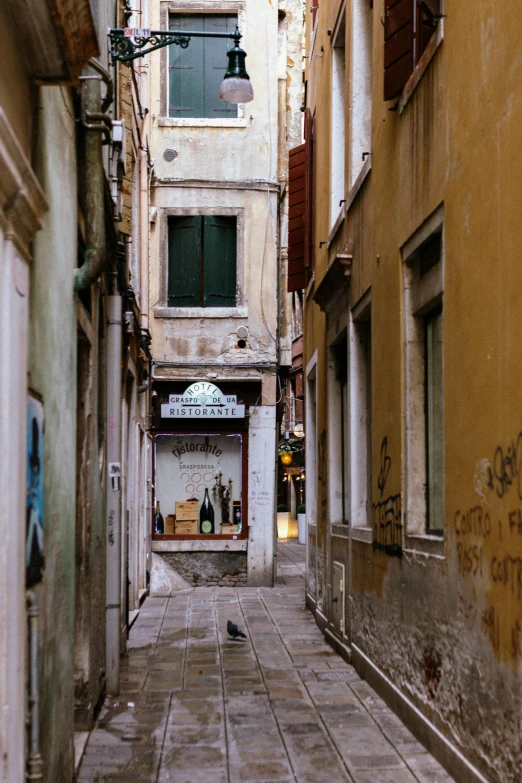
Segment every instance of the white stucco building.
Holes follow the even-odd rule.
[[[291,361],[287,321],[288,299],[284,287],[287,150],[300,141],[302,1],[262,3],[256,0],[156,0],[152,4],[151,29],[232,33],[238,24],[255,99],[244,105],[226,104],[217,97],[233,40],[220,38],[193,38],[186,50],[172,44],[150,57],[151,150],[155,166],[151,189],[150,320],[153,359],[154,505],[159,502],[162,519],[154,529],[152,547],[194,583],[272,585],[275,551],[276,410],[281,394],[278,369]],[[202,533],[202,506],[206,489],[213,509],[213,532]],[[184,409],[169,416],[169,403],[174,400]],[[227,413],[212,406],[233,405],[235,413]],[[190,394],[204,395],[192,409]]]

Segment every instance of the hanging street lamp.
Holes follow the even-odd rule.
[[[220,88],[219,96],[223,101],[233,103],[246,103],[252,101],[254,97],[253,90],[245,65],[246,53],[240,46],[241,35],[237,26],[234,33],[208,32],[199,32],[181,33],[177,31],[166,31],[137,28],[113,28],[109,30],[109,34],[112,64],[117,61],[128,62],[141,57],[151,52],[166,46],[177,45],[184,49],[188,48],[191,38],[226,38],[234,40],[234,47],[227,52],[228,62],[228,67]]]

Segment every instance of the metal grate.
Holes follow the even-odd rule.
[[[165,149],[163,156],[166,162],[172,162],[174,159],[178,157],[178,153],[175,150],[171,149]]]

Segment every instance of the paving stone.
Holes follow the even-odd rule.
[[[88,741],[77,779],[79,783],[273,783],[454,783],[364,680],[329,647],[304,604],[304,546],[278,542],[279,574],[277,588],[201,587],[179,598],[147,599],[132,630],[121,670],[121,697],[107,699]],[[228,618],[244,629],[248,640],[232,641],[225,632]]]

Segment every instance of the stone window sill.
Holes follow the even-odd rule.
[[[423,76],[429,66],[444,38],[444,19],[441,19],[438,25],[436,33],[432,36],[423,54],[416,67],[405,86],[399,101],[398,108],[399,113],[401,116]]]
[[[359,527],[353,526],[351,532],[351,539],[357,541],[367,543],[371,545],[373,540],[373,531],[371,527]]]
[[[427,535],[406,535],[404,551],[405,554],[421,554],[429,557],[433,557],[441,559],[445,559],[445,541],[443,536]]]
[[[199,118],[178,118],[158,117],[158,127],[180,127],[203,128],[243,128],[247,127],[248,120],[244,117],[225,119]]]
[[[190,308],[161,306],[157,305],[153,309],[154,318],[203,318],[207,319],[216,318],[248,318],[248,309],[246,306],[232,307],[198,307]]]

